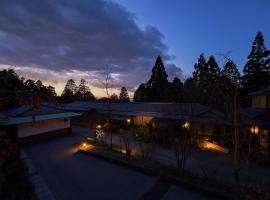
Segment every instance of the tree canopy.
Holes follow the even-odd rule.
[[[127,89],[125,88],[127,87],[122,87],[120,92],[119,99],[120,102],[130,102],[130,100]]]
[[[243,94],[247,94],[254,91],[268,87],[270,84],[270,53],[266,48],[264,42],[264,38],[261,32],[258,32],[253,42],[251,51],[248,57],[248,61],[244,67],[243,84]]]
[[[38,101],[42,100],[47,101],[54,101],[56,97],[56,95],[54,87],[49,85],[50,86],[46,86],[39,80],[35,81],[30,79],[25,80],[23,77],[20,78],[13,69],[5,69],[1,71],[0,72],[0,109],[4,109],[7,107],[22,104],[33,104],[33,102],[38,100]]]

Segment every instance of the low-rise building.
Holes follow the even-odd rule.
[[[226,146],[226,135],[231,122],[225,117],[225,115],[217,111],[202,105],[195,103],[150,103],[146,102],[140,103],[135,102],[125,103],[92,102],[73,102],[65,105],[64,109],[72,111],[79,111],[90,112],[95,110],[98,113],[111,114],[112,119],[128,123],[134,126],[154,126],[166,122],[164,121],[178,123],[182,126],[185,126],[191,130],[199,134],[202,140],[206,140],[217,145]],[[91,123],[94,117],[86,123]]]
[[[270,87],[265,89],[250,93],[249,96],[251,99],[251,106],[241,110],[240,112],[241,122],[248,127],[251,134],[257,135],[260,146],[265,148],[269,148],[269,142],[270,120]]]
[[[50,104],[41,104],[38,108],[34,108],[34,106],[22,106],[5,110],[0,113],[0,134],[11,139],[16,141],[18,140],[22,142],[24,141],[37,139],[42,137],[46,137],[58,134],[65,134],[70,133],[71,123],[70,124],[71,117],[79,116],[80,114],[74,112],[70,112],[58,108],[54,105]]]

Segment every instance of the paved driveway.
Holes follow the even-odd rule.
[[[235,181],[233,176],[233,172],[232,165],[233,167],[232,159],[231,155],[227,155],[220,153],[215,152],[197,151],[198,152],[193,152],[187,161],[186,168],[191,171],[198,173],[204,176],[217,178],[221,178],[230,181]],[[240,178],[241,182],[252,185],[263,186],[270,189],[270,170],[264,168],[252,163],[244,166],[240,173]],[[158,147],[155,151],[153,155],[153,159],[174,165],[176,165],[174,150],[171,150]],[[81,132],[89,136],[94,136],[94,132],[89,129],[84,128],[75,126],[73,130]],[[117,135],[113,135],[113,144],[121,145],[121,138]],[[131,146],[133,152],[138,152],[138,145],[136,142],[132,142]],[[109,135],[106,136],[106,142],[109,143]]]
[[[119,200],[123,199],[127,200],[132,199],[148,199],[152,197],[155,199],[180,199],[180,197],[184,197],[184,199],[203,199],[205,198],[188,190],[160,182],[155,178],[144,175],[110,163],[78,153],[71,147],[75,142],[80,140],[84,135],[89,133],[77,129],[72,136],[57,138],[44,143],[33,145],[25,148],[25,150],[40,174],[48,185],[56,199],[62,200],[77,199],[115,199]]]

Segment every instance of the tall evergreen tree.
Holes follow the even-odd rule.
[[[172,85],[172,93],[173,91],[172,101],[177,102],[182,102],[183,100],[183,84],[179,78],[177,77],[176,76],[173,80]]]
[[[245,94],[270,86],[270,64],[269,57],[270,53],[267,50],[264,44],[264,40],[263,36],[261,32],[258,32],[253,43],[251,52],[250,53],[248,57],[248,61],[244,67],[243,84],[243,90],[244,94]]]
[[[193,98],[192,102],[198,102],[204,105],[211,106],[215,107],[214,106],[218,104],[217,100],[220,96],[219,84],[220,82],[220,69],[214,57],[212,56],[211,55],[207,62],[206,61],[203,54],[201,54],[199,58],[197,63],[194,66],[194,70],[192,80],[192,91],[190,91],[191,95],[187,95],[193,97]],[[186,88],[185,90],[185,94],[187,92]]]
[[[83,79],[82,78],[76,92],[76,98],[77,100],[86,101],[91,101],[95,100],[95,98],[91,91],[90,92],[90,88],[87,86],[87,82]]]
[[[225,65],[222,71],[221,70],[222,78],[226,83],[225,83],[228,90],[233,90],[231,89],[239,87],[240,78],[240,74],[235,63],[233,61],[229,60]]]
[[[199,86],[200,85],[201,85],[206,82],[207,75],[208,71],[208,67],[205,59],[204,54],[201,54],[199,58],[197,63],[194,66],[193,78],[194,83]]]
[[[76,100],[75,95],[77,91],[77,87],[75,81],[73,79],[69,79],[71,80],[68,80],[63,91],[61,96],[61,100],[64,102],[70,102],[75,100],[75,98]]]
[[[211,83],[217,82],[220,76],[220,69],[214,57],[212,56],[211,55],[207,63],[207,67],[208,69],[206,73],[206,80],[211,86]]]
[[[130,102],[130,100],[127,89],[124,87],[122,87],[121,90],[119,97],[119,101],[122,102]]]
[[[135,102],[142,102],[146,101],[147,97],[146,91],[146,87],[144,83],[140,84],[139,86],[134,93],[133,100]]]
[[[171,93],[171,85],[168,80],[168,76],[165,70],[163,62],[160,56],[158,56],[156,60],[155,64],[152,70],[152,74],[150,79],[147,83],[147,91],[148,101],[159,102],[169,102],[171,99],[172,94]]]

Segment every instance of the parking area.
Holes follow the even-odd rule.
[[[76,150],[71,145],[78,141],[87,134],[82,131],[77,130],[70,136],[52,139],[43,143],[35,144],[24,148],[29,157],[37,169],[38,173],[42,176],[55,198],[60,200],[65,199],[123,199],[127,200],[132,199],[146,199],[143,197],[153,197],[153,199],[180,199],[182,196],[185,199],[205,199],[201,196],[183,188],[162,184],[155,184],[160,181],[153,177],[147,176],[137,172],[94,158],[82,154],[76,153]]]

